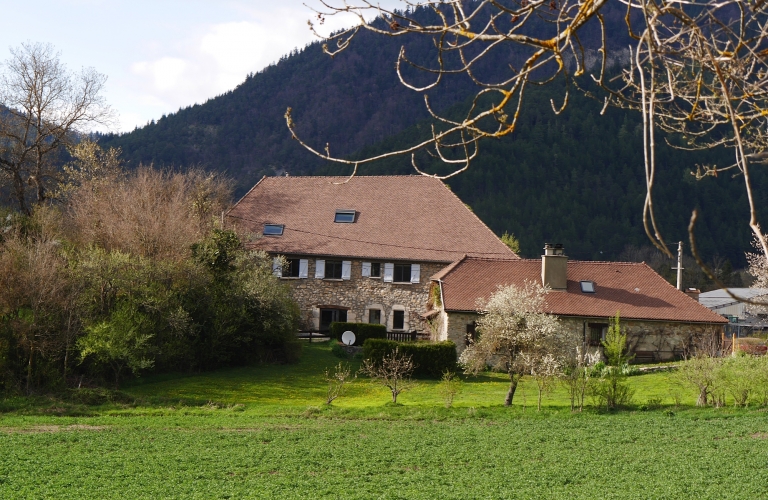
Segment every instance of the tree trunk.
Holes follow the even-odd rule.
[[[30,351],[27,370],[26,390],[26,394],[29,395],[31,394],[31,384],[33,368],[34,350],[34,346],[30,346]]]
[[[505,400],[504,405],[508,407],[511,406],[512,402],[517,386],[519,378],[517,374],[511,372],[509,373],[510,379],[510,385],[508,393]]]
[[[707,406],[708,396],[708,392],[707,388],[702,388],[701,387],[699,396],[696,405],[699,406]]]
[[[541,411],[542,399],[542,394],[543,392],[541,388],[539,388],[538,394],[538,398],[537,411],[539,412]]]

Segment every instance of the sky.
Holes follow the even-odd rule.
[[[321,7],[319,0],[183,0],[39,0],[34,3],[34,13],[26,2],[6,2],[2,9],[5,22],[0,34],[0,62],[10,58],[10,49],[24,42],[51,43],[60,54],[60,59],[72,72],[89,66],[108,76],[104,96],[117,113],[117,120],[110,131],[128,131],[192,104],[201,103],[236,87],[247,75],[278,61],[280,57],[317,39],[309,30],[307,21],[315,15],[308,6]],[[321,29],[326,32],[352,25],[353,18],[328,18]],[[382,7],[402,6],[399,0],[380,0]],[[343,0],[328,0],[340,6]]]

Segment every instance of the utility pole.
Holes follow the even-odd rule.
[[[677,289],[681,291],[683,290],[682,283],[682,273],[683,269],[682,260],[682,242],[678,242],[678,252],[677,267],[673,267],[672,269],[677,271]]]

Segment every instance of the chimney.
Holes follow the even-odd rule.
[[[567,257],[564,253],[564,248],[562,244],[555,244],[545,243],[544,252],[542,256],[542,282],[544,286],[547,286],[553,290],[565,291],[567,287]]]
[[[699,301],[700,290],[699,290],[695,288],[688,288],[684,290],[685,294],[697,301]]]

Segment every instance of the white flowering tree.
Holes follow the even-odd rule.
[[[559,371],[560,362],[556,361],[576,343],[560,329],[558,317],[544,312],[544,302],[548,289],[536,283],[527,282],[521,287],[513,285],[499,288],[482,308],[483,312],[477,324],[478,338],[470,344],[460,357],[460,362],[464,365],[466,373],[476,374],[486,369],[489,365],[507,372],[510,379],[510,386],[504,404],[510,406],[521,377],[546,366],[547,377]]]

